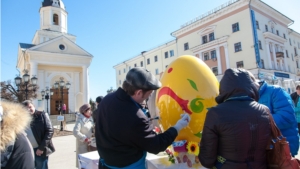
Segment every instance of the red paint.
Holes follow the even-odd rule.
[[[168,71],[168,73],[172,72],[173,68],[169,68]]]
[[[193,114],[192,113],[188,108],[188,102],[189,102],[188,100],[184,100],[176,95],[174,91],[168,87],[164,87],[161,89],[160,90],[158,94],[157,101],[158,102],[161,96],[166,95],[170,96],[171,97],[181,106],[182,110],[183,110],[189,114]]]

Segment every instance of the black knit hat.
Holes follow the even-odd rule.
[[[103,97],[104,96],[98,96],[96,99],[96,101],[98,104],[102,101]]]
[[[146,69],[142,67],[136,67],[131,69],[130,70],[126,76],[126,81],[127,83],[140,89],[149,90],[156,90],[161,87],[161,83],[151,72]]]

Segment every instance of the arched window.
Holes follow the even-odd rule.
[[[59,23],[58,19],[58,15],[57,14],[53,14],[53,21],[54,25],[58,25]]]

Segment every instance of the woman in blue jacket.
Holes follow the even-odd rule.
[[[263,80],[260,84],[259,94],[260,96],[259,103],[266,105],[269,108],[272,115],[277,126],[280,130],[283,136],[286,137],[289,142],[290,149],[291,153],[293,156],[297,155],[299,146],[299,139],[297,122],[295,116],[294,107],[293,102],[289,94],[280,87],[279,86],[269,85],[264,81]]]

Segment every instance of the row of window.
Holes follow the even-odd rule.
[[[206,61],[210,59],[216,59],[216,50],[214,50],[207,52],[203,53],[203,60]],[[242,47],[241,42],[239,42],[234,44],[234,48],[235,52],[237,52],[242,51]],[[165,58],[168,58],[170,53],[170,57],[174,56],[174,51],[172,50],[168,51],[170,52],[165,52]],[[237,68],[243,67],[243,62],[237,62]],[[294,48],[295,56],[297,56],[298,55],[297,50],[298,49]],[[156,56],[154,56],[154,62],[156,62],[158,61],[158,57]],[[262,49],[262,45],[260,40],[259,43],[259,49]],[[149,66],[150,62],[150,58],[147,58],[147,63]],[[288,51],[286,49],[286,57],[289,57]],[[141,61],[140,64],[141,67],[143,67],[143,61]],[[124,73],[126,73],[126,69],[124,67]],[[137,67],[137,64],[134,64],[134,67]],[[121,72],[119,69],[119,74],[120,76]],[[131,69],[130,65],[129,67],[129,71]],[[271,48],[270,46],[270,51],[272,52]],[[276,48],[276,51],[278,51],[278,48]],[[262,59],[262,64],[264,63]],[[295,60],[293,58],[291,59]],[[264,64],[263,67],[264,69]],[[292,56],[293,57],[293,53]],[[188,43],[187,44],[188,46]]]
[[[268,32],[269,30],[267,23],[265,26],[265,31]],[[256,21],[256,26],[258,30],[259,28],[259,23],[260,22]],[[275,32],[274,27],[271,27],[271,32],[275,34]],[[280,34],[278,30],[276,30],[276,35],[280,36]],[[292,47],[292,41],[289,37],[289,43]],[[283,38],[286,39],[287,39],[285,33],[283,33]],[[298,42],[298,47],[300,50],[300,42]],[[294,43],[295,45],[295,41],[294,39]]]
[[[244,66],[243,61],[239,61],[237,62],[236,63],[236,67],[239,68],[244,68]],[[213,67],[212,70],[212,71],[217,77],[218,73],[218,67]],[[261,68],[264,69],[265,69],[264,61],[265,60],[261,59]],[[298,61],[296,61],[297,68],[299,68]]]
[[[164,55],[166,59],[170,57],[168,56],[173,57],[174,55],[174,50],[169,50],[171,51],[166,51],[164,54]],[[154,56],[154,62],[157,62],[158,60],[158,56],[156,56],[158,55]],[[150,63],[150,58],[147,58],[147,65],[151,64]],[[143,61],[140,61],[140,67],[141,67],[145,66],[143,65]],[[126,73],[126,68],[125,69],[124,67],[123,72]],[[121,75],[121,70],[119,70],[119,75]],[[137,67],[137,65],[135,62],[134,67]],[[129,66],[129,71],[131,68],[131,66]]]
[[[239,61],[237,62],[236,63],[236,67],[239,68],[244,68],[244,64],[243,61]],[[218,67],[213,67],[212,70],[212,71],[217,77],[218,73]],[[261,68],[264,69],[265,69],[264,61],[265,60],[261,59]],[[159,69],[155,69],[155,75],[159,75]],[[296,61],[296,65],[298,69],[299,68],[298,61]],[[121,85],[121,80],[119,80],[119,84]],[[212,51],[211,50],[210,53],[215,53]],[[209,51],[208,53],[207,51],[207,56],[209,53]],[[167,67],[169,65],[166,65],[166,69]],[[204,53],[204,57],[205,59],[205,55]],[[209,57],[208,55],[207,57]]]
[[[214,32],[212,32],[207,35],[203,35],[202,38],[202,44],[208,43],[209,42],[215,40]],[[240,30],[238,21],[237,23],[232,24],[232,31],[233,33],[238,31]],[[234,44],[235,52],[241,51],[242,50],[240,41],[239,43]],[[184,50],[188,50],[189,49],[189,45],[188,43],[184,43]],[[260,22],[256,21],[256,28],[259,29],[259,23]],[[262,45],[260,40],[259,43],[259,49],[262,49]],[[280,31],[276,30],[276,34],[280,37],[279,32]],[[267,32],[268,30],[268,25],[265,25],[265,28]],[[274,32],[274,28],[272,26],[271,30],[273,34]],[[291,40],[290,38],[289,41],[290,45],[292,45]],[[300,44],[298,41],[298,47],[300,50]],[[283,32],[283,36],[286,40],[286,37],[284,33]],[[295,44],[295,41],[294,42]]]

